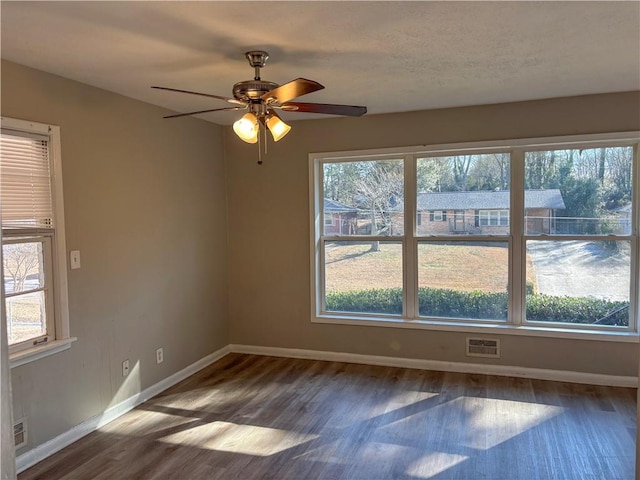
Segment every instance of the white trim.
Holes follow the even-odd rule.
[[[633,236],[631,254],[631,268],[636,268],[636,274],[631,276],[631,285],[630,324],[630,328],[635,328],[636,332],[640,326],[640,277],[640,247],[640,151],[639,144],[634,145],[632,169],[632,179],[635,183],[635,188],[632,188],[632,216],[631,235]],[[638,442],[639,448],[640,450],[640,442]]]
[[[609,375],[570,371],[553,370],[479,363],[450,362],[419,359],[367,355],[339,352],[335,352],[260,346],[231,344],[230,348],[232,353],[238,353],[293,358],[395,367],[450,372],[514,377],[595,385],[636,388],[639,382],[637,377]]]
[[[77,337],[71,337],[60,340],[56,340],[49,342],[46,344],[19,351],[11,355],[9,359],[11,369],[49,356],[66,350],[70,348],[72,343],[77,340]]]
[[[310,290],[310,317],[313,318],[318,311],[324,310],[323,300],[325,295],[322,292],[324,287],[320,285],[320,271],[319,273],[321,255],[319,245],[319,237],[316,233],[321,231],[320,216],[324,214],[324,199],[321,203],[317,188],[320,188],[321,195],[324,196],[322,185],[318,185],[320,174],[320,163],[313,161],[310,157],[309,162],[309,200],[310,244],[310,283],[312,287]]]
[[[60,126],[49,126],[50,136],[51,167],[52,199],[55,218],[55,230],[53,250],[53,261],[55,308],[55,318],[56,338],[62,340],[70,337],[69,317],[68,286],[66,256],[66,236],[64,208],[62,174],[61,138]]]
[[[509,261],[508,272],[509,276],[508,289],[509,294],[508,318],[513,326],[520,327],[523,323],[525,310],[526,288],[526,252],[523,246],[523,236],[525,228],[525,194],[526,188],[515,188],[511,187],[525,177],[525,155],[523,150],[514,150],[510,155],[510,217],[509,221],[510,227]]]
[[[206,367],[230,353],[230,346],[225,346],[168,377],[121,402],[109,408],[102,413],[94,416],[75,426],[54,438],[20,455],[16,459],[17,472],[20,473],[78,440],[123,415],[137,406]]]
[[[71,338],[69,319],[68,285],[66,256],[66,232],[65,227],[61,143],[61,130],[59,126],[5,117],[0,117],[0,123],[3,129],[40,134],[47,136],[50,159],[50,174],[52,207],[54,220],[53,237],[51,248],[51,258],[53,285],[53,305],[54,335],[55,341],[51,343],[61,348],[38,348],[42,353],[33,353],[35,349],[28,349],[32,354],[25,356],[12,355],[12,367],[32,361],[69,348],[70,344],[78,338]],[[25,358],[17,362],[13,362],[13,358]],[[36,233],[31,231],[23,233],[28,234]]]
[[[2,124],[2,128],[19,131],[39,134],[49,136],[50,132],[49,128],[51,127],[50,125],[37,122],[30,121],[18,119],[7,117],[0,117],[0,123]]]
[[[403,316],[411,318],[417,316],[419,308],[418,289],[419,285],[418,270],[409,267],[418,264],[418,243],[416,239],[417,225],[417,207],[416,202],[405,200],[404,223],[404,231],[405,235],[402,236],[402,256],[403,262],[402,266],[403,278]],[[417,159],[412,155],[406,155],[404,159],[404,198],[407,199],[417,198],[417,183],[410,180],[417,177]]]
[[[640,343],[640,338],[636,332],[628,331],[600,330],[579,328],[581,324],[568,324],[563,328],[554,326],[548,327],[537,325],[516,325],[494,320],[480,320],[476,322],[452,319],[405,319],[398,316],[394,317],[380,317],[373,314],[362,314],[352,315],[346,314],[329,314],[319,315],[311,318],[312,323],[391,328],[401,328],[468,333],[474,333],[500,335],[515,335],[535,337],[540,337],[603,341],[626,343]]]

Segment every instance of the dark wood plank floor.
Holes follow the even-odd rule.
[[[246,355],[231,354],[20,475],[19,480],[94,479],[407,479],[488,479],[492,480],[581,479],[633,479],[636,425],[636,389],[602,387],[502,377],[449,373]]]

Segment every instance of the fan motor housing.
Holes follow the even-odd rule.
[[[260,99],[264,94],[278,87],[279,85],[273,82],[258,80],[248,80],[246,81],[238,82],[233,87],[233,95],[236,99],[246,101],[251,101]]]

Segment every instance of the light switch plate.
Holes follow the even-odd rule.
[[[79,269],[81,265],[80,258],[80,252],[79,250],[75,250],[70,252],[70,268],[73,269]]]

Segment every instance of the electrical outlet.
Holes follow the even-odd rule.
[[[158,364],[162,363],[164,359],[163,354],[163,348],[161,347],[156,350],[156,363]]]
[[[129,362],[128,358],[127,360],[123,361],[122,366],[122,376],[124,377],[128,376],[130,369]]]

